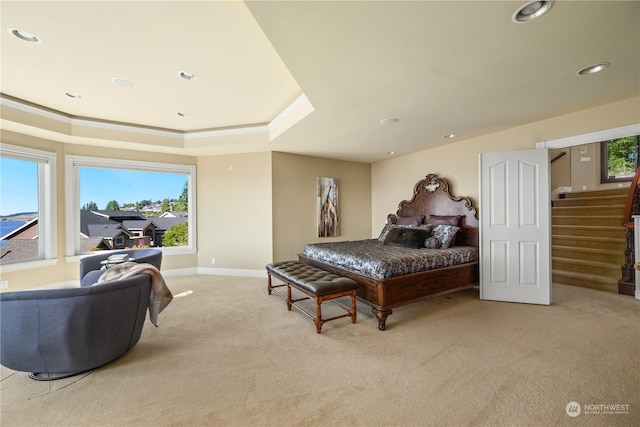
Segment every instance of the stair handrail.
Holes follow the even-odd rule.
[[[552,163],[559,159],[560,158],[567,154],[567,152],[566,151],[562,151],[556,156],[550,160],[550,163]]]
[[[624,226],[629,229],[634,229],[634,222],[632,217],[633,211],[633,207],[635,196],[637,192],[638,183],[640,176],[640,168],[637,168],[632,182],[628,192],[625,210],[624,219]]]

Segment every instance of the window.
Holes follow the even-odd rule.
[[[3,271],[12,271],[40,266],[43,260],[53,260],[57,257],[55,228],[56,218],[56,198],[51,186],[56,180],[56,153],[49,152],[5,144],[0,144],[0,210],[1,220],[0,263]],[[52,264],[56,261],[47,261],[45,265]]]
[[[638,165],[639,142],[639,135],[633,135],[601,142],[600,144],[601,150],[601,183],[607,183],[632,181]]]
[[[195,166],[77,156],[66,156],[67,178],[67,255],[71,256],[89,253],[98,250],[150,247],[162,248],[164,253],[192,253],[196,247],[195,235]],[[178,229],[178,238],[172,238]]]

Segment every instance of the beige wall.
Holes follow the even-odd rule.
[[[610,189],[622,187],[630,188],[630,182],[612,183],[601,183],[601,148],[599,143],[592,143],[571,147],[571,183],[572,191],[588,191],[604,189]]]
[[[600,157],[598,148],[598,144],[593,143],[575,146],[566,148],[571,150],[571,186],[573,191],[595,190],[600,184],[600,168],[599,161]]]
[[[273,261],[279,261],[297,258],[297,254],[302,251],[306,243],[363,239],[371,236],[371,173],[369,164],[342,161],[275,152],[273,156]],[[340,237],[317,237],[316,219],[317,215],[317,177],[333,177],[338,182]]]
[[[191,255],[168,256],[163,259],[163,270],[198,268],[262,270],[268,262],[295,258],[308,242],[359,239],[378,236],[388,214],[396,212],[399,202],[411,198],[414,184],[431,172],[449,179],[452,194],[468,196],[478,204],[478,153],[533,148],[537,142],[592,132],[640,122],[640,97],[554,118],[376,163],[372,165],[281,153],[256,153],[202,157],[198,158],[74,144],[66,144],[5,131],[1,134],[2,142],[56,152],[58,157],[58,175],[56,184],[58,201],[58,260],[55,266],[1,274],[3,279],[10,282],[10,290],[29,288],[54,283],[77,280],[78,263],[65,261],[64,180],[64,155],[70,154],[197,165],[197,217],[198,253]],[[338,179],[341,236],[333,238],[318,238],[316,231],[316,186],[319,175]],[[216,258],[216,265],[211,264],[211,258]]]
[[[272,206],[271,156],[269,152],[201,157],[197,159],[198,229],[198,266],[204,268],[252,270],[264,270],[264,266],[272,260]],[[217,263],[212,264],[212,257]]]
[[[396,213],[398,202],[411,197],[414,184],[430,172],[449,179],[452,194],[458,196],[469,196],[477,205],[479,192],[478,173],[478,153],[535,148],[537,142],[546,141],[639,123],[640,119],[640,96],[626,100],[536,122],[480,137],[464,140],[448,145],[372,164],[372,217],[373,235],[377,235],[383,226],[388,213]]]
[[[613,183],[601,183],[601,148],[599,143],[589,143],[575,146],[552,150],[550,154],[550,159],[563,152],[567,153],[551,165],[551,189],[554,190],[560,187],[568,187],[572,189],[571,191],[587,191],[618,188],[622,187],[627,188],[630,186],[630,182]]]

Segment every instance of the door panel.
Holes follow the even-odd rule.
[[[551,304],[551,278],[549,174],[548,149],[528,150],[480,154],[480,226],[481,232],[480,293],[481,299],[540,304]]]

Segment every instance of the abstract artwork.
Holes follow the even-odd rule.
[[[318,177],[317,193],[318,203],[318,221],[317,225],[318,231],[318,237],[334,237],[339,235],[338,206],[338,192],[337,183],[334,178]]]

